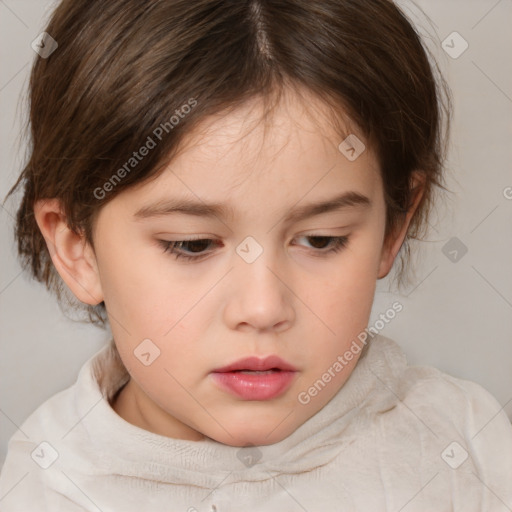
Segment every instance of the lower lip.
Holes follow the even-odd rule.
[[[215,372],[212,375],[216,382],[224,389],[245,400],[269,400],[282,394],[287,390],[291,383],[296,372],[292,371],[272,371],[271,373],[263,374],[248,374],[237,372],[225,372],[221,373]]]

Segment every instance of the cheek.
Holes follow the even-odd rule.
[[[112,241],[103,244],[98,260],[102,288],[107,309],[114,319],[113,328],[115,323],[123,324],[130,333],[136,331],[138,336],[149,337],[158,333],[159,336],[168,331],[186,311],[187,300],[187,289],[190,295],[190,289],[183,280],[171,272],[171,263],[160,252],[159,248],[140,244],[121,243],[120,239],[118,246]],[[122,247],[121,251],[116,247]]]
[[[329,269],[323,277],[322,282],[316,286],[316,293],[312,300],[314,304],[322,304],[323,311],[339,325],[347,325],[358,324],[366,322],[370,314],[376,286],[380,256],[380,247],[371,236],[359,236],[346,250]]]
[[[211,288],[211,283],[198,283],[192,288],[190,281],[172,271],[171,264],[162,258],[167,265],[164,269],[159,261],[148,261],[133,251],[130,261],[121,254],[110,253],[111,258],[105,258],[103,270],[106,277],[104,295],[110,319],[111,329],[123,362],[138,382],[149,389],[157,388],[163,380],[170,386],[174,382],[164,368],[184,381],[194,374],[191,370],[189,362],[198,360],[197,354],[193,353],[194,344],[189,343],[191,339],[200,339],[201,327],[201,319],[205,314],[205,306],[200,298]],[[159,356],[146,368],[137,357],[143,340],[150,339],[151,343],[146,342],[149,352]],[[139,262],[132,265],[132,259]]]
[[[377,278],[377,268],[379,259],[380,249],[372,236],[360,236],[329,270],[319,283],[308,281],[308,286],[303,290],[309,290],[307,303],[320,320],[314,322],[314,330],[317,341],[316,348],[322,345],[322,350],[311,351],[311,357],[317,361],[317,370],[322,372],[333,363],[338,355],[343,354],[364,330],[368,325],[373,303]],[[351,361],[344,372],[348,373],[351,367],[355,365],[355,361]]]

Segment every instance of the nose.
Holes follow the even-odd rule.
[[[275,251],[265,248],[254,261],[235,255],[235,265],[229,276],[225,313],[225,320],[231,329],[253,329],[261,331],[280,331],[289,328],[295,317],[293,302],[292,284],[283,264],[279,264],[285,258],[279,258]]]

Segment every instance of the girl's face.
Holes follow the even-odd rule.
[[[272,444],[286,438],[318,411],[338,392],[356,365],[358,354],[336,373],[318,394],[304,401],[304,394],[345,352],[368,324],[377,279],[387,273],[392,260],[384,247],[385,205],[378,165],[368,147],[352,162],[338,148],[340,142],[320,113],[323,106],[311,98],[311,118],[297,99],[290,97],[280,104],[264,138],[264,124],[258,124],[260,104],[255,102],[223,117],[214,117],[157,179],[119,194],[101,209],[94,230],[96,267],[115,342],[131,377],[114,407],[123,418],[143,428],[173,438],[199,440],[206,436],[232,446]],[[216,373],[218,369],[246,357],[261,359],[276,355],[296,370],[290,371]],[[344,204],[345,194],[364,196],[366,201]],[[261,368],[280,366],[274,361]]]

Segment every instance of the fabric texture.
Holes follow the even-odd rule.
[[[382,335],[375,335],[344,386],[324,407],[287,438],[273,445],[241,448],[225,445],[208,438],[201,441],[178,440],[152,433],[128,423],[113,410],[108,400],[126,381],[126,375],[110,367],[109,351],[106,345],[82,366],[75,384],[50,398],[33,412],[9,441],[7,457],[0,475],[0,512],[165,512],[244,512],[384,511],[423,512],[429,511],[502,512],[512,510],[512,427],[503,409],[492,395],[476,383],[455,378],[433,368],[408,365],[404,353],[394,341]],[[97,378],[95,367],[106,374],[108,378]]]

